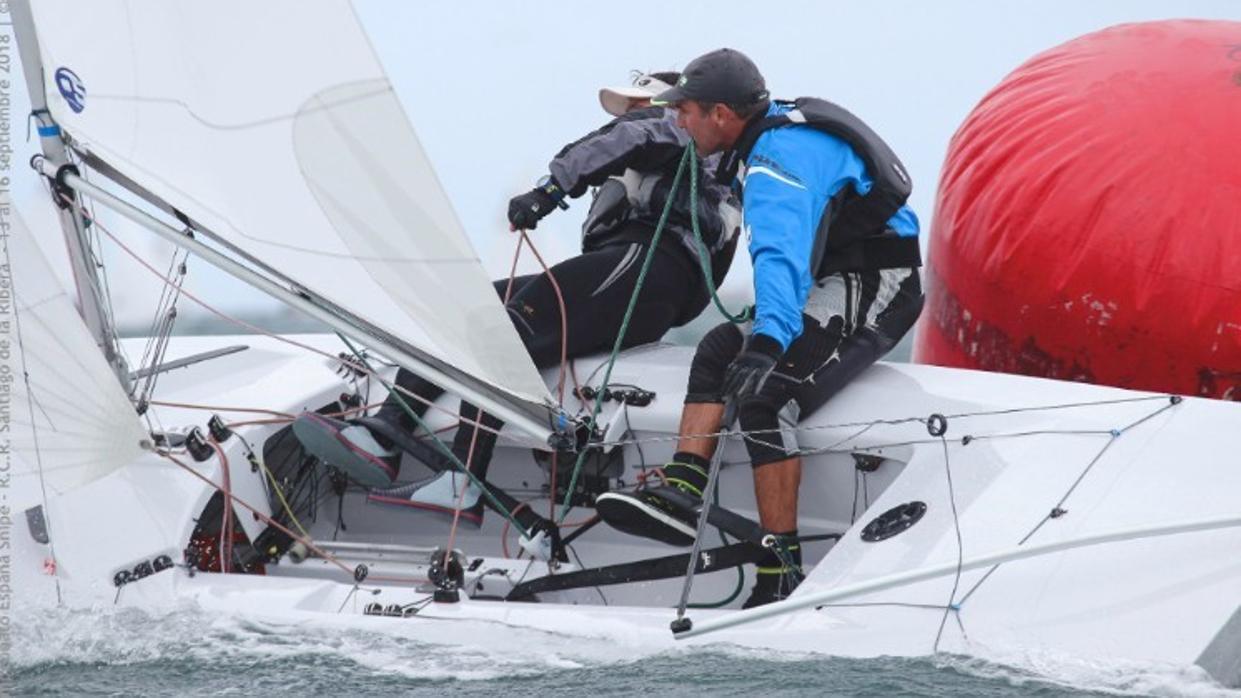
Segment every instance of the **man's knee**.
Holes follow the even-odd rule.
[[[743,401],[739,407],[738,417],[740,427],[744,434],[747,448],[753,468],[794,457],[799,453],[793,428],[799,417],[799,409],[796,401],[786,398],[774,398],[760,394]]]
[[[742,332],[733,323],[724,323],[709,331],[699,343],[691,365],[687,389],[686,403],[722,403],[721,389],[727,368],[741,351],[744,343]]]

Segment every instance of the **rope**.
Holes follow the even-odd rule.
[[[698,255],[704,278],[706,284],[716,308],[727,320],[735,324],[741,324],[753,319],[754,306],[745,306],[740,313],[735,315],[727,310],[720,299],[715,284],[710,256],[701,233],[698,219],[697,158],[690,155],[690,197],[691,225],[698,251]],[[687,147],[687,153],[691,153],[694,147],[692,141]],[[667,207],[671,205],[673,192],[670,192]]]
[[[271,484],[274,492],[294,526],[299,530],[304,537],[309,538],[310,534],[301,523],[286,498],[274,475],[268,467],[265,459],[250,450],[251,455],[254,455]]]
[[[462,486],[453,515],[446,548],[442,562],[444,569],[448,569],[452,553],[461,512],[465,496],[468,491],[468,486]],[[476,426],[473,430],[464,467],[466,473],[470,472],[479,430]],[[453,481],[453,486],[456,487],[456,473],[451,474]]]
[[[687,603],[686,609],[714,609],[724,607],[731,603],[740,595],[744,588],[745,574],[742,566],[736,566],[737,581],[731,593],[723,599],[715,602]],[[730,545],[730,541],[722,529],[717,529],[721,543],[725,546]],[[713,500],[715,505],[719,506],[719,485],[718,480],[713,491]],[[717,448],[723,448],[723,444],[717,444]]]
[[[310,538],[299,535],[248,503],[232,494],[228,493],[226,498],[248,510],[267,524],[276,528],[307,547],[311,551],[348,574],[352,577],[354,570],[347,567],[336,558],[314,544]],[[223,494],[223,490],[215,483],[167,451],[161,450],[154,450],[156,454],[172,462],[187,472]]]
[[[255,408],[229,407],[198,404],[196,403],[184,403],[154,400],[150,400],[149,405],[186,409],[199,410],[218,412],[232,412],[262,414],[292,420],[295,416],[291,414],[277,411]]]
[[[216,488],[222,495],[222,516],[220,536],[220,547],[221,573],[227,573],[231,571],[233,550],[233,517],[230,463],[224,451],[214,437],[209,437],[209,443],[216,452],[220,461],[222,485]]]
[[[142,356],[143,367],[149,371],[142,383],[141,389],[135,386],[135,399],[140,411],[144,411],[155,391],[162,372],[158,370],[166,355],[177,316],[177,303],[181,295],[183,286],[187,278],[187,262],[190,254],[186,252],[180,264],[176,264],[177,251],[174,251],[169,276],[173,267],[177,269],[176,281],[171,285],[166,285],[160,299],[160,304],[152,321],[151,337]]]
[[[557,392],[558,402],[563,408],[565,382],[568,364],[567,339],[568,329],[566,304],[560,287],[553,273],[524,229],[519,229],[519,234],[543,269],[554,291],[558,304],[561,322],[561,348]],[[505,303],[509,302],[510,296],[506,292]],[[507,291],[511,292],[512,284],[512,277]],[[575,380],[575,387],[580,394],[580,386],[577,386]],[[520,242],[518,248],[520,252]]]
[[[566,373],[571,375],[574,386],[574,394],[581,400],[581,387],[577,380],[575,371],[569,370],[567,338],[568,331],[567,310],[562,290],[550,268],[524,229],[519,229],[519,239],[504,299],[505,306],[510,302],[518,258],[524,242],[530,249],[541,266],[554,291],[559,309],[561,325],[561,348],[557,390],[558,405],[563,409],[564,403],[564,393]],[[552,451],[551,460],[549,492],[554,493],[549,496],[549,520],[555,520],[555,485],[558,479],[558,462],[559,450]]]
[[[653,261],[658,243],[668,219],[675,193],[685,169],[687,161],[693,160],[693,149],[692,144],[686,148],[679,164],[670,189],[667,202],[657,224],[636,281],[608,360],[601,386],[596,395],[592,411],[587,423],[593,429],[602,408],[603,398],[607,390],[616,359],[621,348],[647,274]],[[560,515],[556,523],[562,522],[567,516],[571,507],[571,498],[589,449],[582,449],[575,463],[568,487],[565,492]]]

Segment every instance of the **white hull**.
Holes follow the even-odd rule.
[[[428,599],[427,585],[389,579],[424,577],[426,549],[447,544],[448,525],[396,508],[367,504],[360,493],[344,496],[344,529],[337,531],[337,498],[326,497],[310,530],[316,541],[339,539],[334,551],[349,568],[363,561],[372,575],[358,587],[342,570],[320,559],[267,565],[267,575],[191,573],[182,565],[115,588],[114,574],[162,554],[178,561],[214,488],[152,454],[48,504],[59,582],[67,605],[110,603],[154,607],[190,599],[201,607],[277,621],[339,623],[413,635],[422,641],[471,644],[488,635],[535,631],[596,638],[648,648],[711,643],[850,656],[925,655],[936,651],[989,656],[1014,650],[1202,667],[1226,685],[1241,679],[1241,529],[1235,527],[1095,545],[1006,563],[987,576],[988,568],[949,574],[678,641],[667,629],[682,582],[675,580],[543,594],[540,603],[497,602],[515,581],[547,573],[544,564],[503,559],[499,536],[504,521],[491,513],[480,531],[459,531],[454,544],[471,561],[482,558],[459,603],[429,603],[408,618],[366,615],[367,606],[409,605]],[[802,533],[846,531],[838,545],[810,544],[807,557],[816,566],[792,600],[958,561],[958,544],[944,461],[947,455],[964,559],[1036,545],[1182,521],[1241,516],[1241,405],[1189,398],[1174,406],[1167,398],[1087,385],[912,365],[880,364],[800,426],[801,447],[827,451],[807,457],[800,504]],[[328,362],[262,337],[175,339],[171,355],[233,344],[251,345],[244,352],[170,373],[160,382],[163,401],[296,412],[331,404],[347,386]],[[624,447],[624,481],[632,483],[640,462],[656,466],[671,453],[691,349],[657,345],[622,354],[612,380],[657,392],[654,403],[618,415],[605,409],[609,440],[638,440]],[[585,564],[593,566],[681,552],[597,526],[573,545]],[[536,493],[547,479],[527,448],[499,448],[489,478],[546,512],[548,501]],[[753,516],[750,476],[740,441],[729,442],[720,484],[724,506]],[[262,471],[252,471],[239,438],[225,442],[234,495],[270,514]],[[895,505],[923,501],[928,513],[908,530],[876,544],[859,538],[860,527]],[[47,599],[53,580],[39,571],[50,552],[17,527],[18,573]],[[694,600],[723,599],[736,584],[735,571],[720,571],[695,580]],[[211,412],[159,407],[162,425],[205,424]],[[884,461],[854,496],[858,476],[850,451],[881,455]],[[948,415],[945,441],[931,437],[924,422],[872,423],[935,414]],[[256,448],[283,424],[243,426],[236,431]],[[731,616],[732,610],[691,610],[697,628]],[[251,539],[265,526],[241,508],[237,516]],[[219,459],[193,465],[207,479],[220,482]],[[401,479],[422,476],[422,469],[407,458]],[[578,361],[577,374],[585,379],[597,362]],[[944,612],[955,584],[957,609]],[[588,518],[589,510],[573,511],[569,521]],[[1020,409],[1095,402],[1056,409]],[[475,622],[433,623],[432,618]]]

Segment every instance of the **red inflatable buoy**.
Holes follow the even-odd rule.
[[[1164,21],[1118,26],[1087,35],[1040,54],[1017,69],[981,101],[953,138],[941,176],[927,268],[927,303],[915,345],[916,362],[1007,372],[1241,401],[1241,21]]]

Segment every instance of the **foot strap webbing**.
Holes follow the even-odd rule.
[[[689,562],[689,553],[675,555],[607,566],[563,574],[550,575],[534,579],[515,586],[505,598],[510,601],[523,599],[539,593],[572,589],[675,578],[684,576]],[[708,573],[752,563],[756,563],[766,555],[767,550],[746,542],[742,542],[700,551],[696,568],[696,574]]]
[[[769,534],[758,523],[739,514],[712,504],[708,511],[708,523],[742,541],[762,547],[764,538]],[[684,511],[697,514],[703,500],[688,495],[674,488],[657,488],[649,491],[654,495]]]

